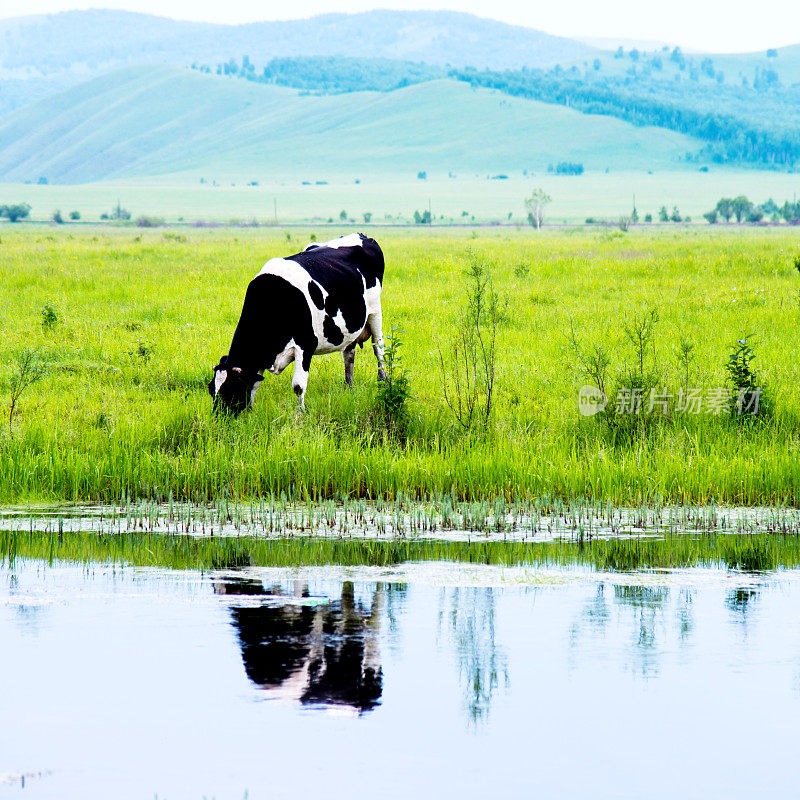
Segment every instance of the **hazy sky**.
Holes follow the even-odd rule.
[[[800,2],[796,0],[773,0],[766,7],[753,6],[752,0],[669,0],[573,0],[535,3],[516,0],[496,0],[489,4],[475,0],[295,0],[291,3],[267,3],[260,0],[42,0],[0,0],[0,18],[81,8],[118,8],[185,19],[230,23],[305,17],[328,12],[353,12],[378,8],[418,9],[427,8],[459,10],[564,36],[640,39],[674,42],[686,48],[722,52],[757,50],[800,42]]]

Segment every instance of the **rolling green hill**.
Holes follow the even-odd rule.
[[[698,141],[666,130],[634,126],[616,119],[579,113],[568,108],[516,98],[449,80],[432,81],[388,92],[355,92],[341,95],[313,96],[286,87],[258,84],[179,68],[141,67],[117,71],[45,99],[0,119],[0,180],[20,182],[45,178],[53,184],[183,173],[214,179],[266,180],[281,177],[314,181],[337,175],[444,173],[486,175],[538,170],[564,160],[582,162],[587,170],[642,170],[683,168],[685,153],[698,151]]]

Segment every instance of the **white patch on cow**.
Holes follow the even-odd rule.
[[[310,244],[304,248],[304,251],[314,248],[318,248],[327,247],[337,249],[343,247],[363,246],[362,239],[358,233],[352,233],[330,241],[317,243],[315,242]]]
[[[311,279],[307,271],[299,264],[289,259],[273,258],[266,262],[259,273],[273,275],[281,278],[302,292],[311,313],[313,333],[319,342],[314,354],[325,354],[343,350],[357,340],[363,329],[359,329],[352,333],[347,331],[341,311],[339,310],[334,320],[344,335],[343,341],[337,345],[330,343],[324,335],[323,327],[326,314],[324,308],[319,310],[311,298],[307,287]],[[380,308],[380,284],[378,280],[375,287],[364,291],[367,316]],[[320,289],[324,298],[329,294],[322,285],[315,282]],[[295,346],[294,340],[287,347],[284,353]],[[291,362],[290,358],[280,369],[284,369]],[[362,286],[366,286],[362,274]],[[276,365],[281,357],[282,353],[276,360]],[[277,374],[271,367],[270,372]]]
[[[215,395],[218,394],[222,386],[227,378],[227,370],[217,370],[214,379]]]

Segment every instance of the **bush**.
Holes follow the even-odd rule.
[[[51,332],[56,326],[58,322],[58,314],[50,303],[44,305],[41,311],[41,323],[43,332]]]
[[[64,219],[60,210],[55,210],[52,215],[52,221],[57,224],[64,224]]]
[[[445,402],[451,410],[458,425],[467,433],[476,423],[488,429],[493,409],[496,372],[496,336],[503,312],[500,297],[494,289],[489,270],[470,252],[470,263],[466,272],[467,283],[462,303],[463,310],[458,314],[452,327],[453,332],[445,349],[439,346],[439,361]]]
[[[164,223],[164,219],[159,217],[143,215],[137,218],[136,223],[137,226],[143,228],[153,228],[162,226]]]
[[[400,352],[403,343],[401,337],[402,331],[393,326],[391,333],[387,338],[387,346],[385,352],[385,363],[386,379],[380,382],[376,398],[376,411],[379,418],[390,434],[395,436],[402,441],[405,441],[409,420],[408,402],[410,398],[409,377],[401,365],[402,357]]]
[[[725,364],[727,379],[734,390],[729,400],[729,407],[730,415],[738,421],[757,418],[766,418],[772,415],[772,405],[771,398],[767,395],[758,375],[751,365],[756,355],[745,337],[736,341]]]
[[[131,219],[131,212],[121,206],[119,200],[117,204],[112,210],[111,213],[104,216],[101,214],[101,218],[127,221]]]
[[[69,213],[69,218],[73,221],[77,221],[81,219],[81,215],[79,211],[75,210],[74,210]]]

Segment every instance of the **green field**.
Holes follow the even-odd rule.
[[[211,367],[227,349],[247,283],[268,257],[297,251],[313,230],[287,235],[254,230],[172,232],[98,229],[79,232],[16,227],[0,242],[0,320],[6,333],[0,351],[6,420],[0,438],[0,498],[3,502],[151,497],[194,499],[288,494],[294,497],[416,497],[451,493],[458,498],[591,498],[618,503],[673,501],[748,504],[800,503],[798,321],[800,305],[797,238],[781,230],[621,232],[455,232],[383,231],[378,237],[386,253],[385,326],[403,329],[404,366],[410,375],[409,424],[399,437],[376,410],[375,363],[367,348],[357,355],[355,390],[344,389],[341,359],[336,354],[313,359],[305,417],[296,418],[289,371],[264,382],[253,411],[235,420],[213,418],[206,387]],[[758,353],[755,363],[775,409],[772,418],[748,426],[721,416],[676,413],[630,425],[579,416],[576,392],[588,381],[568,340],[571,328],[584,355],[600,344],[610,354],[609,381],[621,386],[638,364],[624,327],[653,307],[658,314],[654,337],[643,355],[645,371],[673,394],[682,385],[712,390],[725,384],[724,363],[735,340],[749,335]],[[488,429],[461,430],[443,397],[439,361],[464,310],[465,268],[474,261],[490,271],[501,300],[495,409]],[[19,352],[32,347],[47,371],[22,397],[9,427],[7,404]],[[677,353],[681,340],[694,346],[688,366],[680,366]],[[47,305],[56,315],[44,326]]]
[[[552,224],[581,224],[589,217],[614,220],[631,212],[634,196],[641,219],[650,212],[656,220],[660,206],[677,207],[695,223],[706,225],[701,215],[712,208],[720,197],[744,194],[755,202],[793,200],[800,188],[800,175],[743,169],[712,169],[707,174],[698,171],[644,172],[590,172],[580,176],[551,175],[545,172],[510,174],[507,180],[490,180],[486,175],[450,177],[433,173],[422,181],[414,175],[378,177],[362,174],[357,184],[354,176],[326,175],[327,185],[303,185],[300,179],[280,181],[260,180],[258,186],[246,186],[241,180],[201,185],[198,178],[173,176],[161,179],[117,180],[70,186],[52,185],[0,184],[0,203],[29,202],[32,220],[47,221],[58,208],[65,217],[70,210],[79,210],[83,222],[96,223],[119,202],[134,215],[156,215],[171,223],[254,221],[264,225],[276,225],[340,224],[340,211],[362,226],[364,213],[372,213],[371,225],[391,225],[411,223],[414,210],[431,209],[436,224],[480,225],[496,223],[526,225],[524,199],[537,187],[542,187],[553,197],[545,219]],[[0,222],[0,235],[11,226]]]

